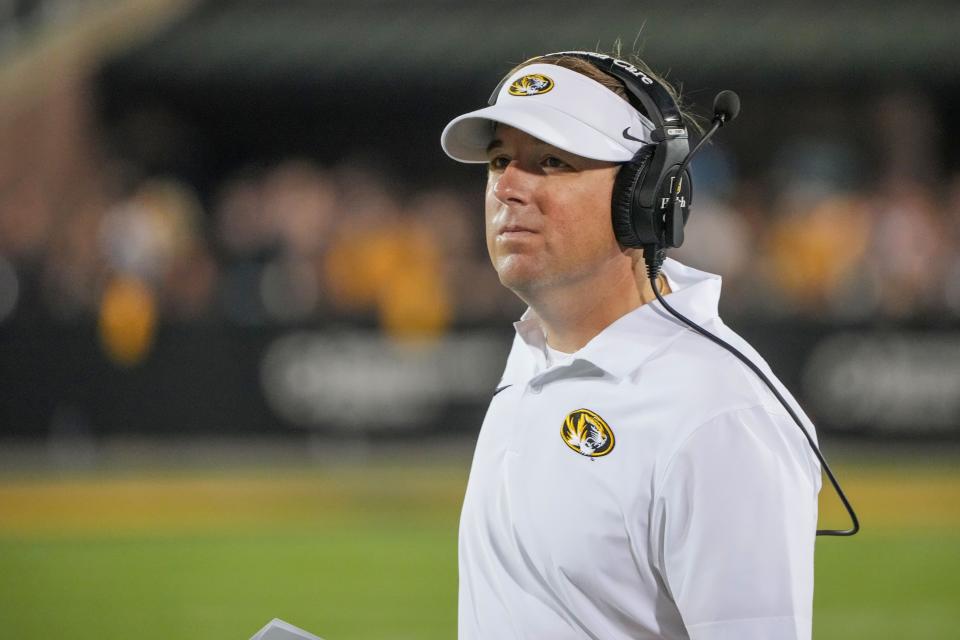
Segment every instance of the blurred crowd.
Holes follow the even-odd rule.
[[[852,161],[852,151],[840,144],[803,140],[780,149],[769,173],[761,177],[733,179],[732,161],[711,149],[695,178],[699,196],[688,224],[687,242],[672,254],[687,263],[724,275],[724,313],[729,316],[798,317],[831,322],[877,322],[916,319],[950,322],[960,318],[960,171],[940,184],[921,180],[895,172],[866,185],[862,177],[866,170]]]
[[[188,184],[162,176],[143,180],[109,206],[72,212],[42,229],[10,207],[0,210],[0,319],[15,315],[19,288],[36,286],[35,302],[56,319],[96,316],[102,327],[125,327],[133,352],[157,322],[222,321],[245,325],[372,321],[394,336],[437,336],[453,326],[512,320],[521,306],[500,287],[486,257],[482,229],[482,194],[438,187],[400,195],[383,175],[353,166],[321,167],[305,159],[234,175],[209,196],[207,206]],[[685,245],[674,253],[679,260],[723,275],[727,314],[796,315],[832,320],[960,314],[960,174],[939,194],[917,183],[889,184],[871,191],[837,190],[816,182],[795,182],[771,201],[766,187],[745,180],[726,183],[708,154],[703,188],[698,194]]]
[[[135,363],[147,353],[158,325],[209,322],[251,326],[317,326],[327,324],[376,326],[395,339],[437,338],[453,327],[503,326],[520,315],[523,305],[500,286],[485,254],[481,192],[449,186],[400,189],[390,177],[353,162],[324,167],[303,158],[240,171],[202,195],[183,181],[157,175],[118,182],[129,186],[103,190],[113,196],[85,201],[82,207],[45,208],[30,200],[30,189],[0,206],[0,323],[37,317],[62,322],[95,320],[106,350],[119,363]],[[769,175],[754,179],[738,176],[732,154],[714,147],[695,162],[697,194],[685,245],[671,254],[679,260],[724,276],[723,314],[730,317],[797,317],[834,322],[960,317],[960,173],[941,186],[910,180],[882,180],[868,189],[845,178],[859,171],[835,160],[844,155],[835,148],[806,144],[802,149],[786,149]]]
[[[306,160],[293,160],[268,168],[242,172],[220,185],[205,207],[199,194],[182,181],[157,176],[139,181],[124,196],[106,206],[74,211],[60,219],[27,219],[15,207],[0,208],[0,323],[22,313],[43,314],[64,322],[95,318],[111,354],[119,361],[136,361],[146,350],[158,323],[227,322],[245,326],[333,323],[376,325],[396,339],[438,337],[454,325],[475,325],[519,311],[519,304],[499,285],[484,253],[480,209],[463,194],[443,188],[420,191],[401,198],[379,174],[350,165],[324,169]]]

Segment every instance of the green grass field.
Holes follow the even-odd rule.
[[[24,472],[0,476],[0,638],[246,639],[272,617],[280,617],[332,640],[454,638],[456,631],[456,526],[468,464],[459,458],[429,462],[359,463],[315,468],[234,468],[228,471],[152,470],[51,475]],[[934,465],[835,465],[861,514],[864,531],[854,539],[819,539],[816,558],[815,637],[819,639],[960,638],[960,465],[948,460]],[[843,527],[845,522],[827,489],[823,490],[821,526]]]

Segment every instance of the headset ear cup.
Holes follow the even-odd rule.
[[[640,248],[642,244],[641,239],[635,229],[635,218],[640,212],[635,213],[634,197],[638,186],[643,182],[649,165],[649,161],[654,152],[655,146],[645,146],[640,149],[631,160],[622,165],[616,177],[613,189],[611,210],[614,233],[620,245],[629,248]]]

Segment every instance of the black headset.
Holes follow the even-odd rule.
[[[679,185],[674,184],[678,170],[689,153],[688,133],[678,105],[665,87],[630,63],[604,54],[580,51],[566,51],[548,54],[529,60],[526,64],[565,57],[580,58],[621,81],[626,88],[631,105],[650,119],[655,127],[651,135],[653,143],[640,148],[632,159],[622,165],[614,184],[611,210],[614,233],[621,246],[635,248],[654,245],[660,250],[681,245],[684,239],[683,228],[689,217],[692,200],[692,186],[689,171],[684,169]],[[495,104],[502,86],[510,78],[510,73],[500,81],[488,100],[489,105]]]

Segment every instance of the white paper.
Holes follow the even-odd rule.
[[[295,626],[277,618],[276,617],[253,636],[250,640],[323,640],[323,639]]]

